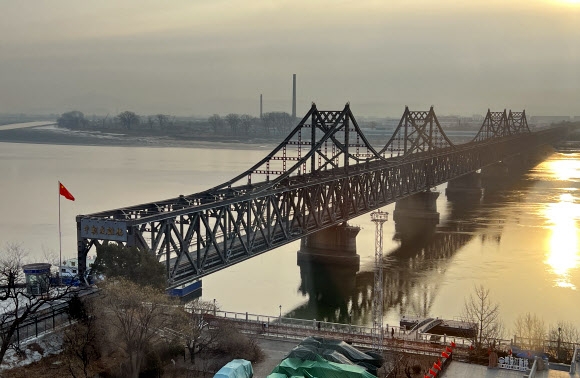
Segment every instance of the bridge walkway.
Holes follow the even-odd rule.
[[[307,337],[319,337],[343,340],[356,347],[370,350],[373,346],[372,328],[358,325],[335,323],[320,321],[289,318],[223,311],[216,311],[204,314],[209,324],[213,320],[227,320],[235,323],[237,327],[245,333],[280,339],[299,341]],[[430,335],[421,335],[415,331],[410,333],[398,326],[386,325],[383,346],[384,350],[416,354],[430,355],[438,358],[447,345],[454,340],[457,345],[454,356],[460,359],[467,359],[470,345],[468,340],[457,338],[442,338],[438,341],[430,341]],[[387,330],[394,330],[394,337],[391,337],[391,332]]]

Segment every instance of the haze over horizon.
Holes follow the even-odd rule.
[[[523,109],[534,115],[580,115],[580,2],[569,0],[513,0],[508,3],[498,0],[446,1],[292,1],[174,0],[168,3],[142,0],[79,2],[71,0],[44,0],[32,3],[1,1],[0,26],[0,113],[60,113],[72,110],[101,114],[131,110],[141,114],[205,115],[235,113],[259,114],[259,94],[264,95],[264,111],[291,111],[292,74],[297,73],[298,94],[297,115],[302,116],[313,101],[322,109],[341,109],[348,100],[356,116],[401,116],[405,105],[422,111],[433,104],[438,114],[483,115],[486,110]]]

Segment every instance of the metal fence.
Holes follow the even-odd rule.
[[[372,328],[364,326],[320,321],[262,315],[246,313],[222,311],[217,310],[193,310],[197,313],[203,313],[209,322],[213,319],[220,321],[230,321],[235,322],[237,327],[247,333],[280,338],[298,340],[311,336],[317,336],[344,340],[353,346],[365,348],[372,348]],[[440,356],[442,351],[451,341],[455,341],[458,346],[464,346],[464,352],[456,351],[467,356],[468,349],[465,340],[453,337],[443,337],[439,335],[421,334],[416,331],[410,332],[403,327],[392,325],[385,325],[384,330],[383,345],[384,349],[425,355]]]
[[[69,320],[67,303],[62,303],[40,311],[26,319],[23,323],[18,326],[12,337],[11,342],[19,346],[22,341],[34,337],[38,337],[42,335],[53,331],[53,330]],[[5,323],[0,330],[2,334],[6,334],[6,329],[10,327],[12,323]]]
[[[247,332],[257,333],[269,336],[298,340],[310,336],[317,336],[338,338],[360,347],[372,347],[372,328],[364,326],[320,321],[254,314],[250,313],[232,312],[214,309],[202,311],[217,318],[236,322],[240,328]],[[383,346],[387,349],[437,355],[441,350],[441,346],[446,346],[452,341],[456,343],[455,356],[460,358],[469,356],[472,339],[467,338],[444,336],[414,331],[408,331],[403,327],[395,325],[385,325],[384,330]],[[571,361],[576,349],[580,348],[580,344],[560,341],[548,340],[538,342],[515,336],[513,340],[496,339],[494,343],[496,350],[507,353],[514,348],[525,350],[530,349],[531,344],[540,345],[540,351],[564,361]]]
[[[580,347],[580,343],[567,342],[560,340],[543,340],[526,338],[518,336],[514,336],[514,338],[511,342],[512,346],[524,350],[536,351],[547,354],[561,361],[573,361],[575,350]]]
[[[90,290],[81,290],[71,293],[71,297],[62,299],[63,302],[51,304],[38,310],[27,317],[16,329],[11,339],[11,343],[20,346],[21,342],[34,337],[38,337],[51,332],[66,323],[70,323],[69,312],[68,313],[69,306],[68,302],[72,297],[72,295],[78,295],[82,297],[92,296],[98,294],[99,290],[92,289]],[[4,335],[9,327],[13,324],[7,320],[0,328],[0,334]]]

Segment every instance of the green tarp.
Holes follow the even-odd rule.
[[[272,372],[267,378],[305,377],[306,378],[376,378],[373,374],[369,373],[365,368],[359,366],[342,364],[330,362],[318,357],[315,361],[307,360],[304,361],[297,358],[288,358],[282,361]]]
[[[253,378],[253,371],[252,367],[251,362],[243,359],[236,359],[231,361],[222,367],[214,376],[214,378]]]

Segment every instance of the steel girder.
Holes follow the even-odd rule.
[[[382,150],[379,152],[384,156],[391,157],[404,155],[405,156],[410,156],[415,153],[431,152],[437,149],[453,147],[454,145],[445,134],[439,123],[432,106],[429,111],[411,111],[406,106],[404,113],[393,135]]]
[[[527,120],[524,109],[522,112],[512,112],[510,109],[508,117],[508,125],[510,129],[510,133],[513,134],[521,133],[530,132],[528,125]]]
[[[267,191],[247,192],[242,195],[206,199],[201,195],[193,206],[186,202],[163,201],[158,204],[118,210],[85,217],[77,216],[77,229],[79,237],[79,268],[91,246],[108,241],[98,233],[92,237],[83,230],[83,221],[122,221],[126,228],[126,239],[117,243],[138,247],[156,255],[166,266],[169,286],[175,286],[201,277],[298,239],[327,227],[338,224],[396,201],[401,198],[430,188],[518,153],[548,142],[558,134],[558,130],[548,130],[540,133],[529,133],[515,137],[496,138],[490,141],[438,149],[436,153],[416,153],[404,159],[398,158],[370,161],[302,176],[298,179]]]
[[[488,108],[488,111],[481,127],[478,133],[473,140],[479,142],[496,138],[500,138],[512,135],[528,133],[530,132],[525,114],[525,110],[521,112],[513,112],[510,110],[508,114],[504,108],[504,112],[491,112]]]

